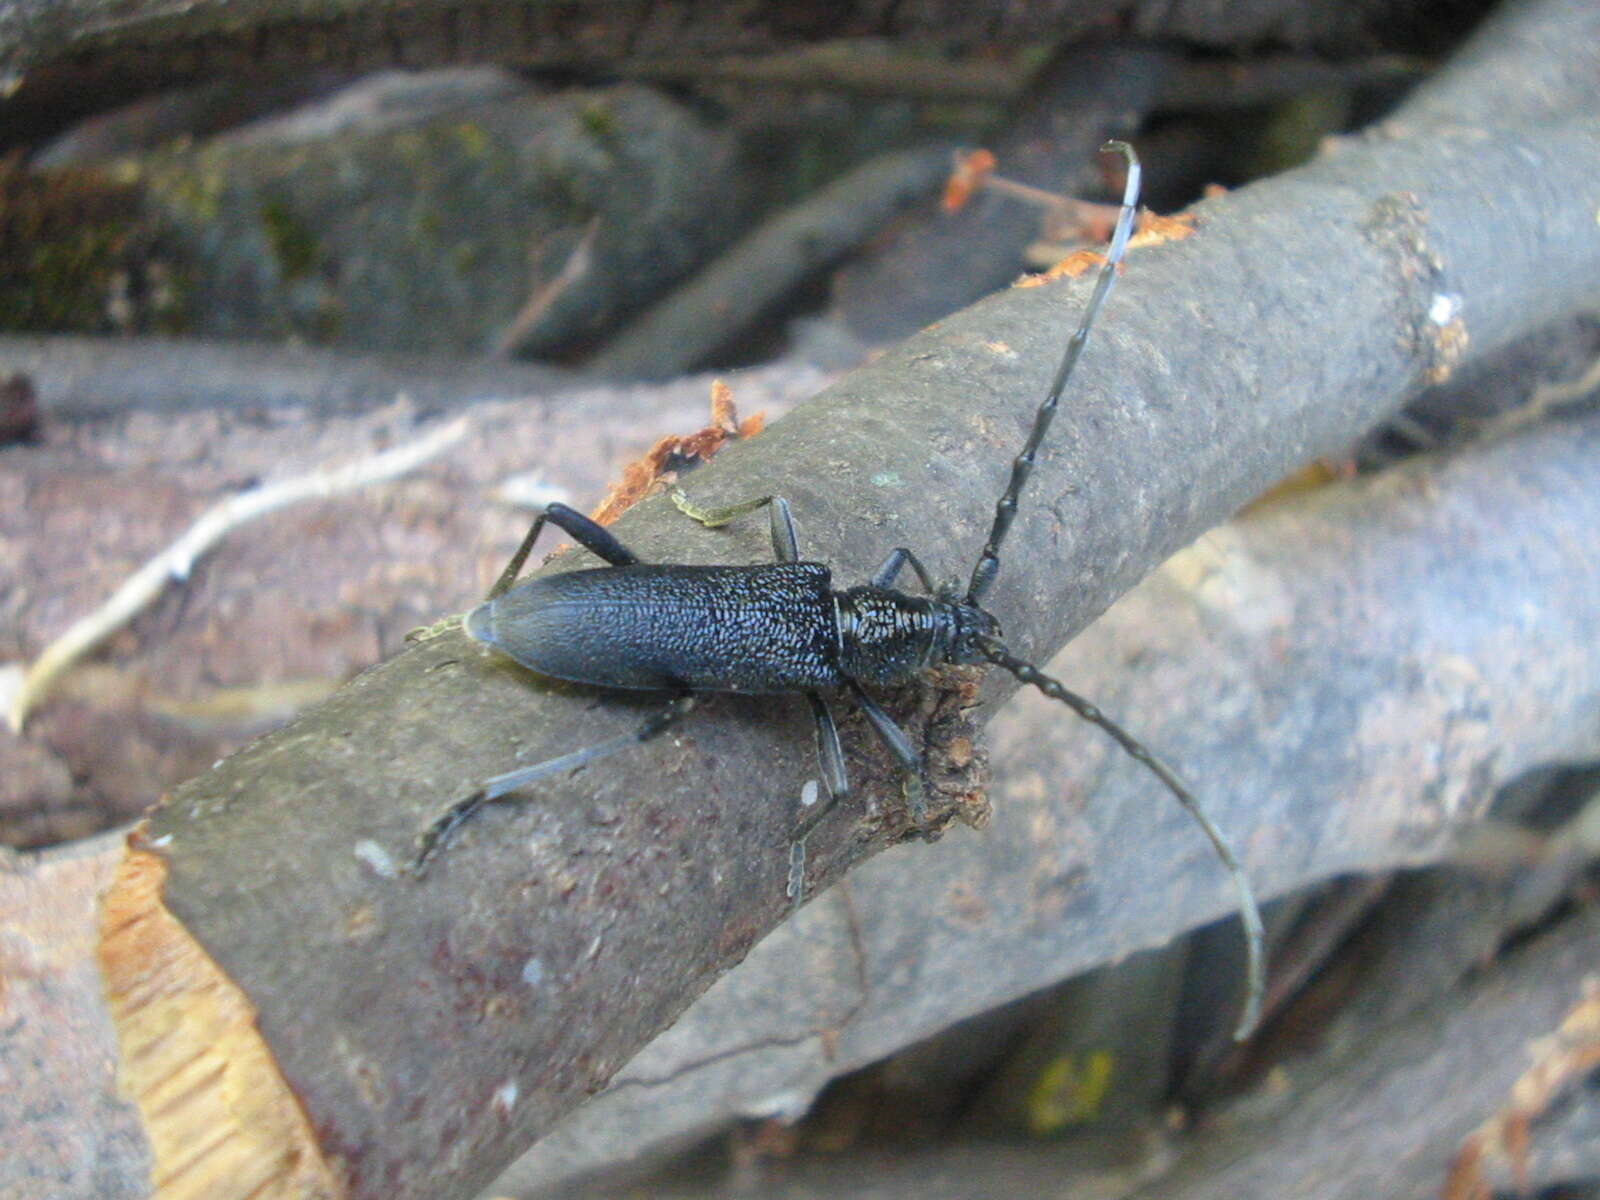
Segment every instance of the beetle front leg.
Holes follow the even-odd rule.
[[[909,548],[900,547],[891,552],[871,578],[870,582],[874,586],[887,589],[893,587],[900,571],[908,564],[917,576],[925,592],[932,595],[938,592],[922,563]]]
[[[926,818],[926,808],[923,800],[921,755],[898,725],[864,690],[858,682],[850,678],[847,682],[857,703],[867,717],[879,738],[901,766],[905,793],[913,823],[920,828]]]

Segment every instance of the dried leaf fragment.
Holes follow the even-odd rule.
[[[1442,1193],[1444,1200],[1490,1200],[1496,1189],[1490,1178],[1509,1174],[1519,1192],[1527,1192],[1527,1162],[1534,1123],[1574,1090],[1585,1087],[1590,1076],[1600,1068],[1600,977],[1591,976],[1584,981],[1583,997],[1551,1035],[1537,1040],[1530,1048],[1534,1063],[1511,1087],[1508,1103],[1465,1139],[1457,1153]]]
[[[1195,215],[1187,212],[1166,216],[1142,210],[1137,217],[1136,230],[1127,244],[1130,250],[1182,240],[1194,233],[1197,221]],[[1105,257],[1097,250],[1081,249],[1066,256],[1043,272],[1023,276],[1014,283],[1014,287],[1036,287],[1063,277],[1075,278],[1101,265]]]
[[[992,152],[981,148],[969,152],[956,154],[952,173],[946,183],[941,200],[941,212],[955,213],[964,207],[993,171],[996,165],[996,159]]]
[[[726,441],[749,438],[759,433],[764,425],[764,414],[758,412],[740,422],[730,388],[721,378],[712,382],[710,393],[711,423],[692,434],[663,436],[641,457],[623,468],[620,478],[590,515],[601,525],[609,524],[662,483],[675,482],[681,472],[697,466],[713,457]]]

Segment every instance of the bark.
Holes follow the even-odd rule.
[[[949,170],[949,148],[935,147],[883,155],[857,168],[755,230],[612,339],[588,365],[605,374],[654,379],[668,379],[700,364],[766,313],[775,301],[846,254],[911,201],[923,201]]]
[[[37,122],[53,124],[114,97],[207,77],[303,70],[307,64],[353,69],[481,61],[557,66],[693,53],[747,53],[848,36],[1008,42],[1067,39],[1119,22],[1141,36],[1244,49],[1268,42],[1292,48],[1365,46],[1396,17],[1392,0],[1312,4],[1284,0],[1249,0],[1220,12],[1205,4],[1176,5],[1160,0],[1108,4],[1105,0],[1038,0],[997,9],[946,0],[737,5],[697,0],[595,0],[563,5],[485,0],[467,7],[441,3],[401,4],[335,0],[303,5],[276,0],[211,0],[179,7],[162,0],[10,0],[0,8],[0,86],[15,131]]]
[[[19,373],[30,379],[47,418],[75,420],[143,409],[171,413],[198,410],[229,411],[299,407],[321,415],[362,412],[393,403],[402,393],[423,410],[458,407],[497,396],[543,394],[578,386],[569,374],[553,368],[414,355],[363,355],[307,348],[238,342],[0,334],[0,373]]]
[[[1283,1070],[1229,1111],[1176,1139],[1153,1135],[1138,1155],[1095,1134],[1026,1145],[971,1142],[900,1153],[864,1151],[799,1157],[762,1178],[738,1177],[716,1185],[695,1177],[650,1179],[640,1192],[664,1200],[720,1200],[757,1194],[779,1200],[907,1200],[932,1195],[960,1200],[1016,1195],[1089,1197],[1095,1200],[1200,1200],[1267,1196],[1298,1200],[1359,1200],[1378,1195],[1404,1200],[1463,1200],[1492,1194],[1467,1190],[1463,1183],[1482,1179],[1497,1195],[1534,1194],[1539,1187],[1585,1186],[1594,1177],[1594,1090],[1578,1085],[1507,1137],[1512,1146],[1477,1151],[1471,1173],[1460,1168],[1479,1122],[1501,1110],[1518,1113],[1513,1085],[1528,1065],[1530,1047],[1547,1047],[1561,1025],[1588,1008],[1586,1053],[1594,1054],[1593,960],[1600,927],[1592,911],[1580,912],[1523,946],[1495,970],[1446,995],[1410,1018],[1354,1043],[1342,1040],[1283,1065]],[[615,1183],[563,1189],[563,1200],[599,1200],[619,1193]],[[495,1194],[529,1196],[502,1180]],[[1507,1165],[1521,1164],[1526,1184],[1519,1187]]]
[[[1201,781],[1209,802],[1225,791],[1269,814],[1300,804],[1296,834],[1308,846],[1277,885],[1449,853],[1448,831],[1478,799],[1462,800],[1544,758],[1594,750],[1597,582],[1570,565],[1593,560],[1600,499],[1589,464],[1600,429],[1595,418],[1528,431],[1502,446],[1417,464],[1392,477],[1329,490],[1234,523],[1163,568],[1056,658],[1052,670],[1116,707]],[[627,1069],[608,1094],[577,1112],[496,1185],[495,1194],[523,1195],[586,1170],[627,1161],[729,1117],[796,1103],[826,1082],[960,1019],[1227,909],[1229,900],[1192,829],[1092,732],[1063,721],[1043,699],[1026,695],[997,716],[996,822],[986,832],[881,856],[772,936]],[[15,1109],[0,1118],[13,1153],[0,1183],[22,1195],[134,1196],[142,1152],[129,1112],[112,1101],[104,1001],[87,963],[92,898],[110,876],[117,848],[89,846],[27,860],[4,891],[0,920],[28,957],[6,1010],[51,1043],[0,1040]],[[1373,999],[1417,989],[1418,947],[1388,951],[1402,977],[1385,981]],[[1516,531],[1540,528],[1538,552],[1526,554]],[[1450,746],[1419,769],[1417,747]],[[1520,626],[1530,608],[1542,614],[1533,638]],[[1482,673],[1468,686],[1451,688],[1469,664]],[[83,1069],[62,1071],[63,1055],[85,1054]],[[1483,956],[1463,946],[1452,970]],[[51,1143],[81,1148],[79,1155],[45,1153]],[[1458,815],[1438,818],[1419,795]],[[1395,1019],[1390,1003],[1368,1025]]]
[[[1042,211],[991,191],[973,197],[959,213],[941,212],[931,189],[927,203],[891,227],[875,246],[839,272],[834,281],[830,315],[861,341],[876,345],[894,342],[1010,283],[1019,275],[1025,247],[1040,237]],[[1098,192],[1101,179],[1096,150],[1110,136],[1129,136],[1177,66],[1175,56],[1150,46],[1090,44],[1067,47],[1039,73],[1012,117],[991,144],[1000,176],[1050,192],[1071,195]]]
[[[1208,1200],[1245,1195],[1313,1196],[1349,1200],[1380,1194],[1409,1200],[1458,1195],[1446,1189],[1452,1162],[1474,1126],[1507,1103],[1512,1086],[1528,1067],[1530,1042],[1550,1036],[1584,997],[1599,932],[1592,912],[1578,915],[1510,957],[1501,970],[1376,1037],[1354,1052],[1334,1044],[1290,1075],[1307,1081],[1295,1090],[1294,1103],[1253,1117],[1246,1102],[1235,1121],[1210,1133],[1166,1178],[1134,1194],[1141,1200]],[[1585,1171],[1543,1176],[1545,1182],[1582,1182]],[[1542,1152],[1560,1139],[1543,1129],[1531,1139]]]
[[[13,1200],[46,1200],[66,1196],[93,1196],[101,1200],[131,1200],[149,1193],[139,1184],[150,1164],[136,1108],[116,1094],[110,1072],[117,1048],[93,954],[99,896],[111,881],[120,852],[120,836],[105,835],[34,857],[0,852],[0,1000],[6,1021],[0,1043],[0,1122],[7,1151],[0,1161],[0,1192]]]
[[[111,905],[110,935],[141,887],[144,916],[163,871],[165,908],[243,994],[337,1184],[357,1196],[465,1195],[591,1092],[784,915],[785,848],[796,797],[814,770],[803,711],[766,702],[711,700],[677,738],[547,787],[525,809],[486,813],[421,884],[389,877],[417,831],[466,788],[514,760],[535,761],[635,726],[641,703],[572,689],[548,690],[486,659],[457,632],[443,631],[372,670],[321,706],[179,789],[152,818]],[[1395,123],[1296,172],[1199,208],[1196,236],[1131,259],[1028,496],[992,600],[1016,650],[1043,657],[1157,562],[1309,456],[1341,446],[1449,368],[1591,300],[1600,257],[1588,192],[1600,166],[1600,129],[1564,115],[1594,92],[1597,14],[1570,0],[1527,9],[1507,50],[1535,92],[1497,98],[1508,125],[1447,125],[1452,89],[1471,92],[1507,65],[1481,50]],[[843,582],[863,577],[891,544],[917,546],[938,578],[955,575],[981,538],[1001,476],[1086,292],[1081,284],[1012,291],[956,316],[853,375],[695,478],[694,499],[711,505],[776,491],[793,501],[807,552],[824,553]],[[848,737],[859,795],[879,802],[844,814],[812,839],[814,887],[910,831],[893,777],[851,721]],[[749,561],[766,554],[759,521],[721,532],[695,528],[662,503],[646,503],[616,525],[623,540],[654,561]],[[1297,793],[1265,817],[1237,792],[1214,807],[1268,896],[1311,845],[1297,832],[1316,804]],[[1421,816],[1421,841],[1473,813],[1485,798],[1475,789]]]

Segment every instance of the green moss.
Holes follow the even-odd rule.
[[[258,216],[262,230],[269,244],[282,280],[291,281],[305,277],[316,267],[319,257],[316,239],[311,230],[292,213],[286,204],[278,200],[266,200],[260,205]]]
[[[414,213],[410,223],[411,231],[415,240],[421,243],[430,242],[437,239],[443,227],[443,219],[436,209],[429,208]]]
[[[584,132],[605,150],[613,151],[618,148],[620,137],[619,125],[616,115],[609,104],[600,100],[592,100],[581,105],[578,113],[580,124]]]
[[[479,245],[471,243],[462,243],[451,251],[450,257],[454,271],[458,277],[470,279],[478,272],[485,257],[483,250]]]
[[[429,142],[425,136],[413,130],[404,130],[394,134],[389,143],[395,155],[406,165],[415,167],[425,165],[432,161]]]
[[[1070,1126],[1092,1122],[1099,1113],[1113,1077],[1113,1063],[1110,1054],[1104,1051],[1090,1051],[1081,1057],[1066,1054],[1046,1064],[1035,1079],[1026,1096],[1027,1121],[1031,1132],[1038,1136],[1054,1134]]]
[[[14,160],[0,160],[0,327],[23,330],[102,331],[142,317],[125,298],[135,290],[129,282],[140,277],[149,245],[140,213],[140,191],[92,170],[26,171]],[[123,311],[113,320],[114,302],[120,299]]]
[[[196,162],[191,169],[181,169],[151,175],[149,185],[165,202],[180,210],[197,225],[205,225],[216,221],[221,211],[222,199],[226,184],[222,173]]]
[[[462,122],[455,127],[453,132],[457,141],[464,153],[473,158],[480,158],[488,151],[490,144],[489,136],[481,126],[472,122]]]
[[[528,174],[537,181],[536,195],[530,196],[531,202],[555,214],[552,219],[557,223],[575,223],[589,220],[594,214],[597,206],[588,199],[584,180],[569,162],[557,155],[541,152],[535,155]]]

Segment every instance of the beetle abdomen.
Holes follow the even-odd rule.
[[[472,610],[465,622],[468,633],[542,675],[614,688],[673,689],[775,693],[834,686],[842,682],[837,663],[838,634],[829,569],[817,563],[779,563],[740,567],[641,564],[570,572],[535,578]]]

